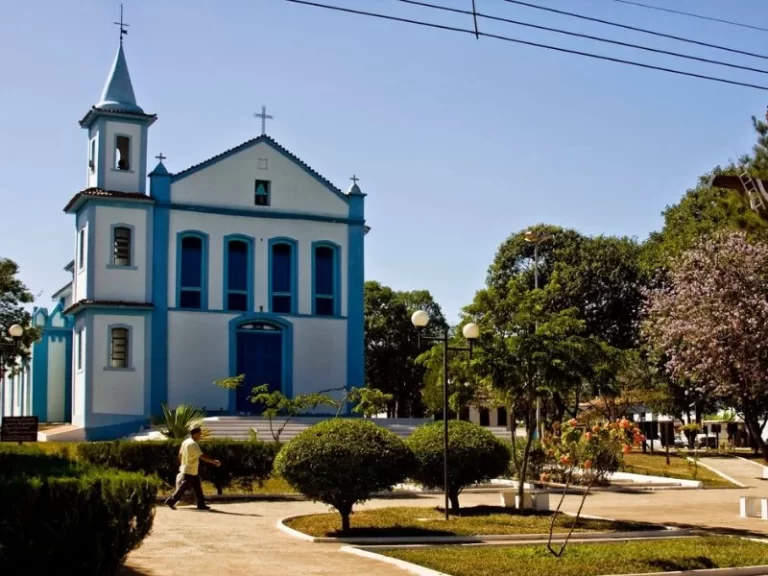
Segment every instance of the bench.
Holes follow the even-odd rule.
[[[768,466],[763,466],[762,474],[762,478],[768,480]]]
[[[740,497],[740,517],[745,518],[760,518],[764,520],[768,520],[768,497],[759,497]]]
[[[501,506],[507,508],[513,508],[518,510],[550,511],[549,500],[549,492],[541,490],[524,490],[522,507],[519,502],[520,498],[516,489],[500,492],[501,502]]]

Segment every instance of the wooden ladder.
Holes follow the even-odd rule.
[[[746,168],[743,168],[739,175],[739,178],[746,193],[749,201],[750,206],[754,211],[765,210],[765,204],[760,190]]]

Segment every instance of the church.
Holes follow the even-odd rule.
[[[74,220],[74,258],[65,268],[72,280],[53,295],[53,309],[35,308],[32,321],[42,332],[26,371],[4,381],[2,405],[3,415],[36,415],[40,422],[66,422],[61,439],[104,439],[121,437],[140,430],[162,407],[189,404],[213,414],[252,414],[255,408],[248,398],[253,387],[264,384],[289,396],[364,384],[364,323],[363,319],[365,200],[356,179],[345,193],[264,132],[262,117],[262,135],[173,174],[165,167],[163,154],[148,174],[148,133],[158,117],[138,105],[129,73],[122,39],[100,99],[79,122],[87,137],[83,162],[85,187],[67,202],[63,211]],[[234,391],[214,386],[214,379],[245,374],[245,383]]]

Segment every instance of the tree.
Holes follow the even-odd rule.
[[[425,330],[428,335],[434,335],[445,329],[447,325],[438,305],[427,291],[397,292],[373,280],[365,283],[365,305],[366,386],[377,389],[394,397],[388,408],[388,415],[400,417],[420,416],[423,411],[421,397],[425,368],[416,363],[416,358],[423,352],[418,346],[416,330],[411,323],[410,316],[416,309],[424,309],[430,314],[431,322]]]
[[[589,374],[602,349],[599,341],[585,334],[584,322],[575,309],[552,312],[547,304],[553,290],[557,290],[555,281],[543,289],[529,291],[523,279],[511,279],[504,294],[492,287],[478,292],[472,305],[465,308],[466,314],[474,320],[480,328],[478,351],[473,364],[479,376],[487,380],[491,386],[506,393],[510,403],[509,410],[511,422],[515,422],[521,416],[528,434],[521,461],[517,457],[517,439],[514,427],[511,434],[513,462],[518,472],[520,497],[522,497],[533,440],[535,425],[535,408],[537,398],[558,394],[564,398],[570,391],[575,393],[574,410],[578,407],[579,386]]]
[[[465,487],[495,478],[507,472],[510,458],[509,447],[488,430],[473,423],[453,420],[448,423],[449,464],[448,471],[448,495],[452,512],[457,515],[460,509],[459,495]],[[428,488],[444,487],[444,422],[434,422],[418,427],[406,440],[406,444],[412,452],[417,464],[412,476],[415,481]]]
[[[413,469],[413,456],[399,437],[392,432],[365,420],[342,420],[332,419],[320,423],[300,433],[280,451],[275,461],[275,471],[291,485],[307,497],[333,506],[340,513],[342,533],[350,530],[350,516],[354,505],[368,499],[375,493],[388,490],[405,479]]]
[[[603,479],[609,473],[615,472],[619,467],[621,455],[631,450],[628,436],[631,425],[627,418],[605,423],[601,426],[597,425],[585,430],[579,429],[577,419],[572,419],[561,426],[557,426],[558,433],[545,438],[543,444],[551,466],[565,477],[563,492],[551,520],[547,548],[556,557],[562,556],[578,521],[587,497],[595,483]],[[569,487],[578,475],[586,482],[587,486],[572,524],[560,548],[556,551],[552,545],[553,529]],[[645,439],[636,427],[633,432],[633,444],[640,444]],[[549,474],[544,472],[542,480],[546,480]]]
[[[666,355],[666,367],[673,378],[679,381],[687,381],[704,393],[709,392],[726,402],[732,403],[742,416],[746,426],[768,460],[768,451],[761,434],[768,419],[768,269],[768,243],[748,241],[745,232],[720,232],[704,239],[672,262],[667,283],[649,292],[643,330],[650,343]]]
[[[595,336],[612,346],[623,349],[632,348],[637,340],[636,318],[641,303],[639,259],[642,247],[633,239],[601,236],[587,237],[575,231],[544,224],[529,228],[540,238],[547,238],[539,244],[538,269],[539,287],[544,288],[556,277],[558,281],[558,291],[552,293],[547,305],[552,312],[575,308],[585,323],[586,334]],[[487,285],[504,292],[510,280],[517,279],[530,289],[534,288],[534,246],[525,240],[525,230],[513,234],[502,243],[489,270]]]
[[[316,393],[301,394],[291,398],[287,397],[279,390],[269,390],[269,385],[265,384],[253,388],[249,399],[252,404],[262,404],[262,415],[268,418],[271,433],[275,442],[279,442],[281,434],[291,419],[299,414],[316,408],[321,405],[335,407],[337,404],[335,400],[326,394]],[[284,416],[283,422],[276,431],[273,426],[273,420],[279,416]]]
[[[15,355],[28,362],[32,344],[39,336],[39,331],[31,325],[31,315],[23,305],[33,303],[34,297],[23,282],[18,278],[19,268],[15,262],[9,259],[0,257],[0,365],[9,368],[15,366],[17,359],[14,355],[14,343],[8,332],[8,328],[16,323],[24,328],[24,334],[20,337]]]
[[[460,415],[461,409],[466,407],[475,400],[478,382],[472,369],[466,352],[453,352],[449,350],[448,365],[448,383],[449,409],[457,419]],[[443,410],[443,398],[444,378],[443,374],[444,344],[437,344],[430,348],[417,358],[417,362],[426,368],[422,398],[424,405],[434,414],[441,414]],[[468,343],[461,333],[461,327],[451,330],[448,343],[449,348],[466,348]]]

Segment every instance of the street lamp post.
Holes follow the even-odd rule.
[[[538,235],[535,231],[529,230],[524,233],[524,238],[526,242],[533,244],[534,248],[534,285],[535,289],[538,289],[538,271],[539,249],[540,244],[550,239],[552,235]],[[536,436],[539,440],[542,438],[541,409],[541,401],[537,392],[536,403],[536,413],[535,417],[536,421]],[[536,327],[538,327],[538,320],[536,323]]]
[[[469,347],[449,347],[449,331],[447,327],[441,336],[423,336],[422,331],[428,324],[430,319],[428,314],[422,310],[414,312],[411,318],[412,324],[417,328],[418,346],[421,347],[421,340],[435,341],[443,343],[443,413],[444,435],[444,487],[445,509],[445,519],[449,521],[449,474],[448,453],[449,449],[448,430],[448,354],[451,351],[468,351],[471,360],[474,340],[479,337],[479,327],[473,323],[466,324],[462,330],[462,334],[469,342]]]
[[[15,360],[18,353],[19,341],[24,332],[22,325],[14,324],[9,327],[7,331],[13,342],[13,353],[11,357]],[[0,377],[1,375],[0,381],[2,385],[0,397],[0,420],[5,414],[5,393],[6,372],[4,363],[2,360],[2,356],[0,353]],[[14,401],[13,386],[11,386],[11,415],[13,415],[13,407]]]

